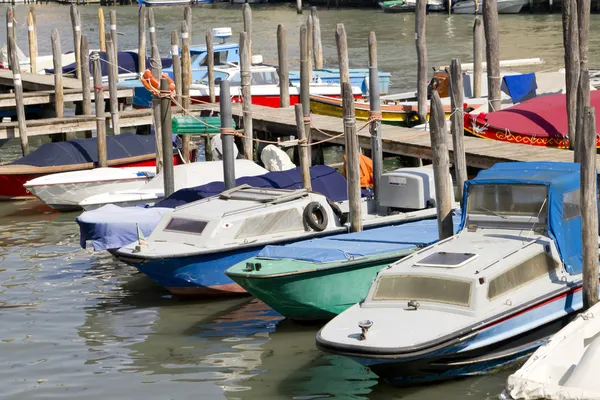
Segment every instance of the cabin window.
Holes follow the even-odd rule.
[[[277,74],[273,71],[262,71],[260,72],[252,72],[251,77],[251,85],[278,85],[279,82]]]
[[[505,216],[506,215],[546,218],[548,213],[548,208],[547,201],[548,191],[546,185],[510,184],[499,184],[495,185],[481,184],[469,185],[467,203],[467,210],[469,215]]]
[[[236,235],[236,239],[240,239],[253,237],[270,234],[274,234],[282,232],[297,231],[304,231],[304,225],[300,213],[298,209],[288,209],[264,215],[259,215],[255,217],[248,218],[243,221],[242,225]]]
[[[394,300],[407,300],[426,301],[438,303],[443,303],[467,307],[470,307],[471,291],[471,282],[469,281],[431,276],[405,275],[386,275],[379,278],[372,300],[375,301]]]
[[[207,221],[195,220],[191,219],[179,218],[172,217],[167,225],[164,229],[164,231],[185,233],[194,234],[198,235],[202,233],[208,223]]]
[[[563,194],[563,220],[569,220],[576,217],[580,216],[581,213],[580,208],[580,188]]]
[[[545,253],[540,253],[515,267],[490,280],[488,288],[488,299],[493,300],[506,293],[519,288],[541,277],[548,275],[559,267],[558,263],[551,257]]]

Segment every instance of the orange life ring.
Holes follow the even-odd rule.
[[[155,93],[160,90],[160,84],[159,80],[154,77],[151,70],[147,69],[144,73],[141,80],[145,88],[151,92]],[[162,78],[168,79],[169,83],[169,88],[171,92],[175,92],[175,85],[173,81],[167,74],[163,73]]]

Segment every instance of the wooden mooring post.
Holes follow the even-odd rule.
[[[15,98],[17,119],[18,123],[20,141],[23,155],[29,154],[29,148],[25,112],[23,97],[23,90],[20,67],[17,52],[17,48],[14,37],[10,36],[8,39],[10,53],[9,56],[9,61],[13,75],[13,82]]]
[[[344,129],[346,160],[346,175],[348,183],[348,194],[350,214],[350,225],[353,232],[362,231],[361,206],[360,169],[359,146],[356,128],[356,124],[354,102],[349,76],[349,66],[346,31],[343,24],[338,24],[336,28],[336,41],[338,54],[340,73],[340,80],[342,92],[343,123]]]
[[[93,81],[94,85],[96,125],[97,148],[98,152],[98,167],[103,168],[108,166],[107,160],[106,137],[105,112],[104,92],[102,83],[102,74],[99,54],[95,51],[91,57],[92,61]]]
[[[313,23],[313,37],[312,39],[313,43],[314,65],[314,69],[321,69],[324,67],[323,54],[321,35],[320,21],[317,10],[317,7],[313,6],[311,8],[311,12]]]
[[[311,81],[312,81],[313,59],[313,23],[312,16],[310,13],[307,18],[307,24],[306,22],[307,30],[307,35],[308,61],[310,76]]]
[[[501,110],[501,85],[499,43],[498,16],[497,0],[486,0],[483,4],[483,15],[486,44],[487,77],[488,87],[488,103],[490,112]]]
[[[467,174],[466,157],[464,145],[464,112],[463,108],[464,98],[463,81],[462,70],[460,60],[452,58],[450,68],[451,110],[451,133],[453,142],[454,168],[456,177],[455,181],[458,191],[458,199],[462,199],[464,182],[467,180]]]
[[[227,79],[220,82],[220,113],[221,125],[220,132],[223,154],[223,173],[225,190],[235,187],[235,177],[234,140],[232,121],[232,110],[230,94],[230,83]]]
[[[246,2],[243,6],[243,21],[244,31],[247,35],[248,46],[248,50],[250,61],[252,58],[253,53],[252,46],[252,28],[253,24],[252,17],[252,13],[250,5]]]
[[[214,103],[216,102],[214,70],[214,60],[213,39],[213,35],[211,29],[207,27],[206,34],[207,58],[208,81],[209,91],[209,95],[210,103]]]
[[[297,14],[302,14],[302,0],[296,0],[296,8]],[[329,3],[329,0],[328,1]]]
[[[250,68],[251,64],[250,53],[250,44],[248,38],[248,34],[245,32],[240,32],[239,47],[240,45],[240,69],[241,79],[242,101],[243,116],[244,140],[244,156],[249,160],[253,160],[253,131],[252,108],[251,83],[251,75]]]
[[[427,117],[427,70],[428,72],[427,61],[426,32],[426,12],[427,0],[416,0],[415,27],[415,34],[417,58],[417,89],[418,113],[420,122],[425,122]]]
[[[97,12],[98,16],[98,25],[99,45],[99,49],[102,53],[106,51],[105,36],[105,21],[103,9],[99,7]]]
[[[311,124],[310,101],[310,75],[308,59],[308,38],[306,25],[301,25],[300,30],[300,102],[302,105],[304,114],[303,118],[304,122],[305,134],[309,144],[311,142]],[[309,167],[312,163],[312,152],[309,147]]]
[[[382,135],[381,126],[380,91],[378,75],[377,46],[376,34],[373,30],[369,35],[368,43],[369,51],[369,94],[370,110],[369,114],[371,122],[370,126],[371,142],[371,153],[373,164],[373,182],[375,198],[375,203],[379,206],[381,185],[380,183],[383,170]]]
[[[307,191],[312,191],[312,187],[310,173],[310,168],[308,146],[309,146],[304,127],[303,119],[304,115],[301,102],[295,105],[295,114],[297,129],[299,155],[303,186]]]
[[[162,150],[164,157],[163,171],[164,187],[164,194],[166,198],[174,192],[174,175],[173,162],[172,137],[172,121],[170,89],[170,85],[167,78],[161,78],[160,83],[161,109],[162,143]]]
[[[76,4],[71,4],[70,9],[70,13],[72,26],[74,47],[75,61],[76,68],[75,71],[75,78],[81,78],[81,24],[80,15],[77,8]]]
[[[179,39],[177,30],[171,30],[171,46],[172,66],[175,86],[176,90],[176,94],[175,98],[177,102],[181,105],[182,99],[182,75],[181,60],[179,50]]]
[[[579,49],[579,82],[577,92],[576,121],[576,132],[587,132],[584,128],[585,108],[590,106],[590,95],[589,84],[588,61],[589,32],[590,20],[590,12],[591,4],[590,0],[577,0],[577,16],[579,41],[578,45]],[[576,140],[575,145],[575,159],[577,160],[582,151]]]
[[[91,115],[91,94],[90,79],[89,56],[89,45],[88,40],[86,35],[82,35],[81,40],[81,71],[82,93],[82,111],[84,115]]]
[[[138,15],[138,73],[143,74],[146,69],[146,18],[146,9],[144,4],[139,6]]]
[[[478,98],[482,97],[482,57],[484,49],[484,38],[482,22],[479,16],[476,16],[474,20],[473,29],[473,72],[472,95],[474,98]]]
[[[51,35],[51,41],[53,57],[55,96],[55,113],[56,117],[60,118],[64,116],[63,87],[62,62],[62,53],[60,40],[60,36],[58,30],[54,28]]]
[[[190,46],[192,45],[193,25],[193,19],[192,10],[191,6],[185,6],[184,9],[184,20],[186,23],[188,31],[188,37]]]
[[[449,170],[450,166],[447,141],[448,135],[446,126],[444,110],[439,95],[436,90],[433,90],[431,95],[430,116],[430,128],[431,146],[433,154],[432,160],[434,175],[439,238],[440,240],[453,236],[452,205],[452,186],[449,178],[450,174]]]
[[[190,90],[192,79],[190,45],[190,32],[186,20],[182,21],[181,30],[182,43],[181,56],[182,98],[182,105],[185,110],[189,110],[191,105]],[[191,138],[188,134],[181,137],[182,141],[182,148],[183,158],[186,163],[190,161],[191,143]]]
[[[30,67],[30,73],[37,73],[37,62],[38,48],[37,39],[36,20],[35,7],[30,7],[28,14],[28,37],[29,45]]]
[[[106,51],[108,64],[107,68],[108,72],[109,100],[112,128],[115,135],[120,134],[119,113],[119,105],[117,95],[117,85],[118,75],[114,72],[118,69],[113,66],[117,65],[115,48],[111,35],[107,34],[106,38],[107,52]]]
[[[569,148],[574,151],[577,139],[577,111],[576,107],[580,68],[579,63],[579,41],[576,0],[562,0],[563,41],[565,56],[565,80],[568,129]],[[574,160],[578,162],[578,155],[576,151],[574,155]]]
[[[148,29],[150,38],[151,54],[150,64],[153,77],[160,82],[162,74],[162,64],[156,38],[156,33],[154,13],[151,7],[147,9]],[[160,173],[163,168],[162,138],[161,119],[161,110],[160,112],[161,103],[156,92],[154,91],[152,103],[154,128],[155,132],[156,154],[156,172]]]
[[[278,71],[280,86],[280,108],[286,108],[290,106],[289,93],[289,85],[283,83],[285,82],[289,82],[288,59],[288,55],[286,35],[284,24],[279,24],[277,30],[277,36],[278,58],[279,66]]]
[[[14,11],[13,7],[7,7],[6,16],[7,35],[7,39],[9,38],[12,37],[15,41],[16,43],[16,26],[14,15]],[[9,42],[8,39],[7,44]],[[10,51],[10,47],[8,50]]]
[[[114,10],[110,10],[110,35],[113,42],[113,48],[115,53],[115,57],[117,56],[118,48],[118,38],[117,23],[116,10],[112,9]]]

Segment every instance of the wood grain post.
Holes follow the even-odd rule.
[[[84,115],[91,115],[91,96],[90,79],[89,56],[89,46],[87,36],[82,35],[81,40],[81,71],[82,93],[82,110]]]
[[[117,58],[118,50],[118,36],[117,25],[116,10],[112,9],[114,10],[110,10],[110,35],[113,42],[113,47],[115,54],[115,58]]]
[[[151,7],[147,9],[148,26],[148,30],[150,38],[151,52],[150,67],[154,78],[160,81],[162,74],[162,64],[156,38],[156,27],[153,9]],[[152,105],[153,111],[153,120],[155,133],[156,153],[156,172],[160,173],[163,168],[162,139],[160,100],[156,92],[153,95]]]
[[[304,122],[305,132],[309,145],[311,142],[312,136],[311,131],[310,91],[310,73],[308,59],[308,38],[306,25],[301,25],[300,30],[300,103],[302,104],[304,115]],[[312,163],[312,152],[309,146],[309,167]]]
[[[487,80],[488,84],[488,103],[490,112],[501,110],[501,88],[499,34],[498,25],[498,9],[497,0],[486,0],[483,4],[483,18],[486,43]]]
[[[104,90],[99,88],[103,88],[102,79],[102,74],[100,62],[100,57],[98,53],[94,52],[91,57],[92,61],[92,65],[94,89],[96,122],[97,135],[98,167],[103,168],[108,167],[107,159],[106,136],[105,111]]]
[[[216,103],[215,87],[214,66],[213,36],[211,29],[207,27],[206,34],[207,58],[208,81],[209,91],[209,95],[210,103]]]
[[[144,4],[139,6],[138,15],[138,73],[143,74],[146,69],[146,9]]]
[[[583,301],[586,310],[598,302],[598,284],[599,280],[598,267],[598,214],[596,155],[596,126],[595,111],[593,107],[585,106],[584,111],[584,130],[580,134],[581,150],[581,188],[580,195],[582,227]]]
[[[176,90],[176,94],[175,99],[181,106],[182,102],[182,75],[181,60],[179,50],[179,39],[177,30],[171,30],[171,46],[172,66],[175,86]]]
[[[7,39],[11,37],[16,40],[16,24],[14,16],[14,11],[13,7],[7,7],[6,16],[7,35]],[[8,49],[9,51],[10,53],[10,49]],[[8,44],[8,39],[7,42]]]
[[[313,61],[313,31],[314,33],[312,16],[310,13],[307,18],[307,33],[308,41],[307,39],[308,49],[308,59],[309,69],[311,81],[312,81]]]
[[[253,23],[252,18],[252,13],[250,5],[246,2],[243,6],[243,21],[244,31],[247,35],[249,54],[250,59],[252,59],[253,50],[252,49],[252,27]]]
[[[220,82],[220,100],[221,136],[223,155],[223,173],[225,190],[235,187],[235,174],[234,141],[232,121],[232,110],[230,94],[230,83],[227,79]]]
[[[240,32],[239,46],[240,48],[240,69],[241,79],[242,101],[243,119],[244,137],[244,155],[249,160],[253,160],[253,131],[252,108],[251,83],[250,60],[248,34],[245,32]]]
[[[63,86],[62,63],[62,53],[59,32],[55,27],[52,32],[51,37],[53,60],[54,74],[55,96],[55,111],[56,117],[61,118],[64,116]]]
[[[370,119],[376,119],[370,123],[371,144],[373,167],[373,182],[375,198],[375,202],[379,207],[381,185],[380,187],[381,176],[383,172],[382,133],[381,128],[380,89],[378,75],[377,46],[376,34],[373,30],[369,35],[368,45],[369,47],[369,91],[370,113]]]
[[[192,45],[193,25],[193,19],[192,10],[191,6],[185,6],[184,9],[184,20],[186,23],[188,30],[188,37],[190,46]]]
[[[297,103],[295,106],[295,114],[297,130],[298,140],[299,140],[298,145],[300,160],[300,164],[302,176],[303,187],[308,191],[312,191],[311,179],[310,174],[310,167],[308,151],[308,141],[305,133],[303,120],[304,116],[301,103]]]
[[[14,37],[8,37],[9,43],[8,49],[10,49],[9,60],[13,74],[13,80],[17,117],[20,141],[23,155],[29,154],[28,136],[26,122],[23,94],[23,90],[20,67],[18,62],[17,49]]]
[[[311,8],[311,12],[313,23],[313,43],[314,65],[314,69],[318,70],[324,68],[323,53],[321,34],[320,21],[317,10],[317,7],[313,6]]]
[[[110,111],[113,131],[115,135],[120,134],[119,115],[119,108],[117,90],[117,83],[118,77],[115,73],[116,69],[114,66],[116,64],[114,44],[111,35],[107,34],[106,39],[107,50],[108,74],[109,97]]]
[[[563,39],[565,66],[566,109],[568,124],[568,137],[570,149],[574,150],[577,142],[577,111],[576,107],[580,68],[579,61],[579,48],[578,17],[577,13],[576,0],[562,0]],[[578,151],[574,151],[574,158],[575,162],[579,161]]]
[[[586,132],[583,126],[585,117],[584,112],[586,107],[590,105],[589,77],[588,74],[588,54],[589,38],[590,12],[591,4],[590,0],[577,0],[577,13],[579,48],[579,83],[577,93],[576,122],[576,132]],[[581,150],[576,141],[575,146],[575,158],[577,159],[577,153],[581,154]]]
[[[161,109],[162,143],[162,150],[164,157],[163,171],[164,187],[164,197],[170,196],[174,191],[173,151],[172,140],[172,115],[171,108],[170,85],[167,78],[161,78],[160,83]]]
[[[190,32],[187,25],[187,21],[183,20],[181,28],[182,45],[181,56],[182,84],[182,105],[185,110],[189,110],[191,106],[190,87],[192,79],[191,74],[190,38],[189,37]],[[183,158],[186,163],[190,161],[191,144],[189,135],[182,135],[182,148]]]
[[[427,73],[428,69],[426,39],[426,14],[427,0],[416,0],[415,27],[415,35],[417,58],[417,91],[418,113],[420,122],[425,122],[427,117]]]
[[[297,14],[302,14],[302,0],[296,0],[296,8]]]
[[[439,95],[436,90],[433,90],[431,96],[430,126],[431,146],[433,154],[433,166],[436,196],[436,203],[438,222],[439,239],[442,240],[453,235],[452,206],[452,186],[449,177],[449,171],[450,165],[447,140],[448,134],[446,126],[444,110]]]
[[[37,73],[37,62],[38,48],[37,39],[36,20],[35,7],[30,7],[28,14],[28,37],[29,45],[30,67],[30,73]]]
[[[152,8],[151,7],[147,9],[147,18],[148,30],[150,39],[151,53],[151,57],[154,57],[153,50],[154,52],[154,47],[157,46],[156,35],[156,27],[154,13]],[[158,80],[160,80],[160,77],[157,77]],[[151,68],[153,68],[152,66],[151,64]]]
[[[342,92],[342,101],[344,130],[346,157],[346,173],[348,185],[348,194],[350,214],[350,225],[353,232],[362,231],[361,206],[360,167],[358,136],[357,138],[354,102],[349,76],[349,66],[346,31],[343,24],[337,24],[336,31],[336,42],[338,54],[340,73],[340,80]]]
[[[474,63],[473,72],[473,87],[472,96],[475,98],[482,98],[482,63],[484,47],[484,41],[483,26],[480,17],[476,15],[473,26],[473,65]]]
[[[453,143],[454,167],[458,192],[458,199],[462,199],[464,182],[467,180],[467,174],[466,157],[464,145],[464,112],[463,107],[464,99],[463,78],[460,60],[456,59],[452,59],[450,67],[451,111],[452,109],[451,120],[451,132]]]
[[[280,86],[280,108],[286,108],[290,106],[289,93],[289,81],[288,58],[288,52],[285,28],[283,24],[279,24],[277,30],[278,61],[279,63],[278,71]]]
[[[103,9],[100,6],[97,11],[98,15],[98,24],[99,44],[99,48],[101,52],[105,52],[106,50],[105,37],[105,21]]]
[[[76,68],[75,71],[75,77],[80,79],[81,75],[81,24],[80,15],[77,8],[76,4],[71,4],[70,9],[70,14],[72,26],[74,47],[75,61]]]
[[[585,119],[585,108],[590,105],[590,89],[589,72],[586,68],[579,71],[579,79],[577,91],[577,102],[576,106],[577,112],[578,124],[581,122],[581,129],[578,128],[578,132],[587,132],[584,127]],[[581,160],[583,141],[579,140],[575,145],[574,158],[575,162],[580,162]],[[580,117],[581,121],[578,121]]]

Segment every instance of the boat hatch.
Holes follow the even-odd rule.
[[[426,257],[414,264],[414,266],[421,267],[428,267],[451,268],[461,267],[478,257],[478,255],[473,253],[463,253],[441,252],[437,252]]]
[[[372,297],[372,301],[398,300],[417,301],[415,302],[424,301],[456,305],[466,307],[470,306],[472,281],[448,278],[444,277],[413,275],[384,275],[378,279],[374,293]]]
[[[183,218],[176,217],[172,217],[164,229],[164,231],[171,232],[175,232],[192,234],[199,235],[203,232],[208,223],[207,221],[198,220]]]
[[[293,200],[304,196],[308,193],[305,189],[291,190],[280,189],[258,188],[250,187],[247,184],[224,192],[219,196],[221,199],[234,200],[240,200],[253,201],[263,203],[278,203]]]

